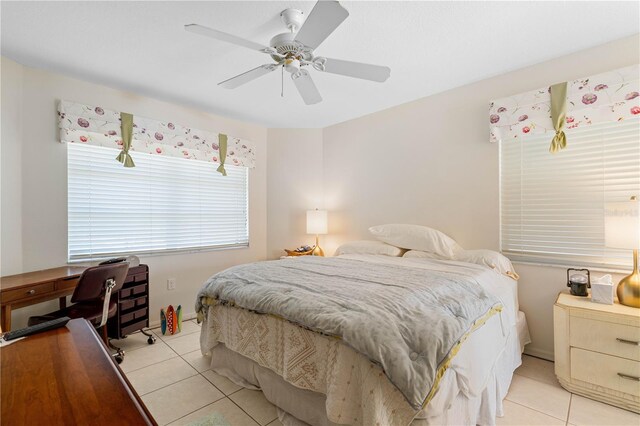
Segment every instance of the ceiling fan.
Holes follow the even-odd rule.
[[[268,54],[270,55],[274,62],[262,65],[219,83],[224,88],[233,89],[257,78],[272,72],[281,67],[291,74],[292,79],[305,104],[309,105],[321,102],[322,98],[309,73],[305,68],[310,65],[319,71],[342,75],[384,83],[390,75],[390,68],[382,66],[316,56],[313,51],[349,16],[349,12],[336,1],[323,1],[317,2],[306,20],[302,17],[304,13],[296,9],[286,9],[280,15],[290,32],[275,35],[267,46],[197,24],[184,25],[187,31]]]

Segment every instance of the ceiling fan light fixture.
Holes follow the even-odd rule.
[[[300,69],[300,62],[298,59],[293,58],[289,58],[284,61],[285,66],[285,70],[290,73],[293,74],[297,73]]]

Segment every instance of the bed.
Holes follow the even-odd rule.
[[[206,282],[199,293],[196,308],[203,323],[200,340],[202,353],[212,355],[212,370],[247,388],[262,389],[267,399],[279,408],[279,416],[284,424],[334,425],[341,424],[368,425],[495,424],[495,418],[502,415],[502,401],[508,390],[513,372],[520,364],[523,346],[530,341],[524,315],[518,308],[517,281],[486,267],[461,261],[353,254],[329,258],[287,259],[237,266],[215,275]]]

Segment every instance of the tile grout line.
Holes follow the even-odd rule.
[[[177,356],[172,357],[162,361],[160,361],[138,369],[129,371],[130,372],[125,373],[125,376],[133,372],[141,370],[145,368],[153,366],[176,358],[180,358],[184,362],[195,372],[195,374],[171,383],[166,386],[170,386],[174,384],[182,381],[196,376],[200,374],[200,373],[197,369],[181,356],[177,354]],[[149,392],[143,394],[139,394],[141,397],[147,395],[163,388],[162,387]]]
[[[170,345],[165,341],[161,339],[161,341],[171,349],[176,355],[181,357],[182,359],[182,354],[180,354]],[[192,333],[188,333],[183,336],[187,336],[198,333],[196,332]],[[195,352],[194,351],[196,350],[188,352],[187,353]],[[182,335],[181,337],[183,337]],[[158,338],[160,338],[159,336]]]
[[[257,424],[260,425],[262,424],[254,418],[245,410],[237,403],[232,399],[229,396],[228,399],[242,411]],[[233,393],[235,393],[239,392],[241,389],[237,391]],[[247,389],[248,388],[243,388],[243,389]],[[270,423],[274,420],[272,420],[269,423]],[[269,424],[267,423],[266,423],[267,426]]]
[[[203,405],[205,406],[200,407],[195,410],[184,415],[174,420],[167,424],[173,423],[198,411],[203,408],[221,401],[225,399],[230,399],[225,396],[226,397],[220,398],[210,403]]]
[[[569,421],[571,409],[572,402],[573,398],[573,394],[571,393],[568,410],[567,411],[567,416],[565,424],[567,426],[569,425]]]
[[[125,375],[132,372],[137,371],[144,368],[164,362],[168,360],[176,357],[180,357],[184,361],[191,367],[199,374],[196,368],[191,365],[187,360],[172,347],[163,340],[160,336],[156,334],[153,330],[161,328],[159,327],[153,329],[149,329],[157,338],[173,352],[177,355],[172,357],[155,363],[150,364],[147,366],[139,368],[134,370],[128,371]],[[127,352],[133,352],[136,350],[152,347],[155,343],[152,345],[144,346]],[[192,333],[188,333],[183,336],[186,336],[197,333],[200,331],[196,331]],[[187,353],[195,352],[197,349],[195,350]],[[126,354],[125,357],[126,360]]]
[[[544,415],[548,417],[551,417],[558,420],[565,421],[555,416],[538,410],[511,400],[506,397],[503,399],[506,400],[512,403],[528,409],[539,413]]]
[[[547,384],[548,385],[555,386],[555,384],[542,380],[540,380],[536,378],[528,376],[526,376],[516,372],[515,372],[512,374],[528,379],[533,380],[539,383]],[[557,384],[564,390],[568,392],[569,392],[560,385],[559,382]]]
[[[124,349],[125,353],[126,354],[137,351],[141,349],[150,348],[148,347],[152,347],[158,342],[154,342],[154,343],[150,345],[148,344],[145,346],[141,346],[134,349]],[[158,335],[154,333],[153,333],[156,338],[160,340],[163,344],[167,345],[169,348],[173,350],[173,348],[169,345]],[[185,335],[183,336],[187,336],[189,335],[198,333],[196,330],[196,332],[183,334]],[[118,341],[117,341],[113,343],[118,343]],[[117,339],[111,339],[114,340],[119,340]]]
[[[178,380],[174,382],[169,385],[165,386],[150,392],[147,393],[143,396],[146,396],[164,389],[173,385],[192,378],[198,375],[199,374],[195,374],[195,375],[181,379]],[[142,397],[143,395],[139,395]]]
[[[123,371],[125,374],[126,375],[154,365],[161,363],[181,356],[176,354],[176,356],[172,356],[169,358],[147,365],[143,367],[137,368],[133,370],[130,370],[126,372]],[[126,352],[125,354],[125,362],[126,360]]]

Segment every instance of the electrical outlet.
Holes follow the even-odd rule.
[[[167,280],[167,290],[175,290],[176,286],[176,279],[174,278],[170,278],[168,279]]]

